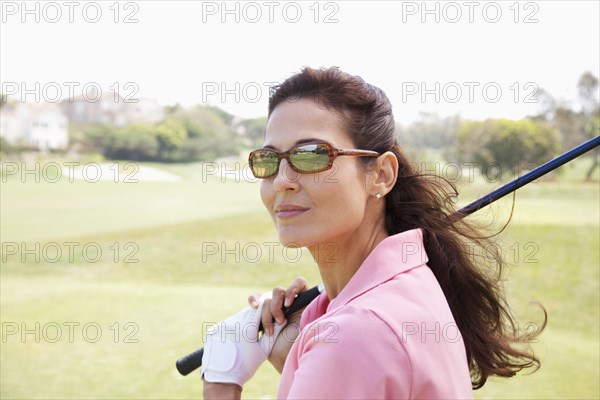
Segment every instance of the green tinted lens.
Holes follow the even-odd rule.
[[[327,147],[320,144],[311,144],[300,146],[294,149],[289,156],[291,162],[296,169],[303,172],[309,172],[323,170],[329,165],[329,151]]]
[[[268,177],[275,174],[277,170],[278,166],[279,159],[277,153],[270,151],[255,151],[252,155],[251,164],[251,168],[253,173],[255,177],[259,178]]]

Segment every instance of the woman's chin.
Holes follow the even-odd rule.
[[[279,240],[282,245],[287,248],[300,248],[308,246],[308,243],[311,243],[310,242],[306,242],[302,240],[290,238],[285,238],[280,236]]]
[[[306,247],[314,243],[314,239],[312,241],[309,235],[300,234],[297,232],[290,232],[285,229],[281,229],[278,233],[280,243],[285,247],[292,248],[297,248]]]

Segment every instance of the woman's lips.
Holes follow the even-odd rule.
[[[295,211],[280,211],[276,213],[277,217],[280,218],[290,218],[301,214],[305,212],[307,210],[297,210]]]
[[[282,219],[291,218],[301,214],[307,211],[309,209],[304,207],[296,205],[281,205],[276,208],[275,213],[277,217]]]

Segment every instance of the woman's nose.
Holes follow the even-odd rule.
[[[279,166],[278,171],[273,180],[273,186],[276,191],[291,190],[297,190],[299,186],[298,182],[300,178],[300,174],[292,169],[290,165],[286,159],[282,159]]]

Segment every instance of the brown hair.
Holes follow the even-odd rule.
[[[458,195],[454,185],[435,175],[419,173],[402,152],[397,141],[391,104],[382,90],[367,83],[360,77],[347,74],[337,68],[315,69],[307,67],[273,89],[269,102],[269,116],[281,102],[309,98],[339,114],[356,148],[381,152],[392,151],[399,161],[399,173],[397,181],[391,192],[385,196],[385,221],[388,234],[394,234],[420,227],[424,232],[424,243],[429,259],[428,265],[442,288],[465,344],[473,389],[482,388],[490,374],[508,378],[524,368],[539,368],[540,362],[529,348],[520,349],[513,345],[531,341],[545,328],[547,317],[544,309],[544,323],[538,331],[521,335],[512,316],[501,286],[501,274],[504,263],[500,249],[492,239],[495,235],[482,235],[480,227],[468,222],[455,212],[453,199]],[[484,250],[489,261],[475,254],[473,245]],[[373,160],[365,157],[360,160],[366,168]]]

